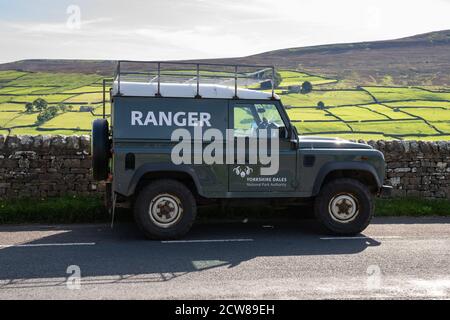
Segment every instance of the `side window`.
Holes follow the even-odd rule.
[[[247,104],[243,105],[235,105],[233,110],[234,130],[234,136],[256,136],[259,129],[276,129],[280,127],[286,127],[279,112],[274,104]]]
[[[274,124],[278,127],[285,127],[285,125],[283,121],[279,112],[274,104],[255,104],[256,108],[263,122],[267,122],[269,125]]]
[[[233,110],[234,118],[234,136],[250,136],[254,135],[258,126],[259,119],[255,118],[254,110],[252,110],[252,105],[236,105]]]

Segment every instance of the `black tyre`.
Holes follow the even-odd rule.
[[[93,176],[94,180],[103,180],[107,179],[109,171],[109,161],[111,154],[110,147],[108,123],[107,119],[97,119],[93,121],[92,131],[91,148]]]
[[[176,239],[185,235],[190,229],[195,219],[197,207],[195,199],[190,190],[183,184],[175,180],[165,179],[151,182],[140,191],[136,199],[134,206],[134,214],[136,222],[139,227],[149,239],[157,239],[161,240],[168,239]]]
[[[318,219],[324,226],[330,232],[337,235],[353,235],[362,232],[368,225],[373,217],[374,209],[373,197],[367,186],[354,179],[344,178],[333,180],[324,185],[315,200],[315,214]]]

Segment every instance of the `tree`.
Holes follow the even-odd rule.
[[[32,103],[26,103],[25,108],[26,112],[29,113],[33,112],[34,111],[34,107]]]
[[[59,108],[56,106],[51,106],[49,107],[48,107],[42,111],[37,115],[37,123],[40,124],[41,124],[51,119],[57,115]]]
[[[58,111],[58,107],[54,106],[51,106],[47,108],[44,112],[44,113],[48,113],[52,119],[55,115],[56,115]]]
[[[38,114],[37,117],[37,123],[40,123],[38,124],[45,122],[47,120],[44,114]]]
[[[36,110],[40,112],[46,109],[48,105],[47,101],[41,98],[37,98],[33,103],[33,105],[36,109]]]
[[[319,109],[325,109],[325,105],[324,102],[320,101],[317,103],[318,110]]]
[[[62,103],[58,105],[58,109],[63,112],[66,112],[68,108],[68,106],[63,103]]]
[[[306,81],[302,83],[301,88],[301,93],[306,94],[311,92],[313,88],[312,84],[308,81]]]

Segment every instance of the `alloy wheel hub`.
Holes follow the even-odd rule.
[[[329,212],[332,218],[336,221],[342,223],[346,223],[354,220],[358,214],[359,210],[359,205],[357,199],[353,195],[345,193],[346,194],[341,194],[337,195],[330,200],[329,205]]]
[[[151,202],[149,208],[149,213],[150,217],[155,224],[163,228],[167,228],[173,225],[178,221],[181,216],[183,209],[180,200],[176,196],[169,194],[162,194],[155,197]]]

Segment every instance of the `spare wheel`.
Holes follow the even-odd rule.
[[[109,131],[109,127],[107,119],[97,119],[93,121],[92,132],[91,148],[92,162],[93,176],[95,180],[103,180],[107,179],[109,171],[109,159],[111,154],[110,150]]]

